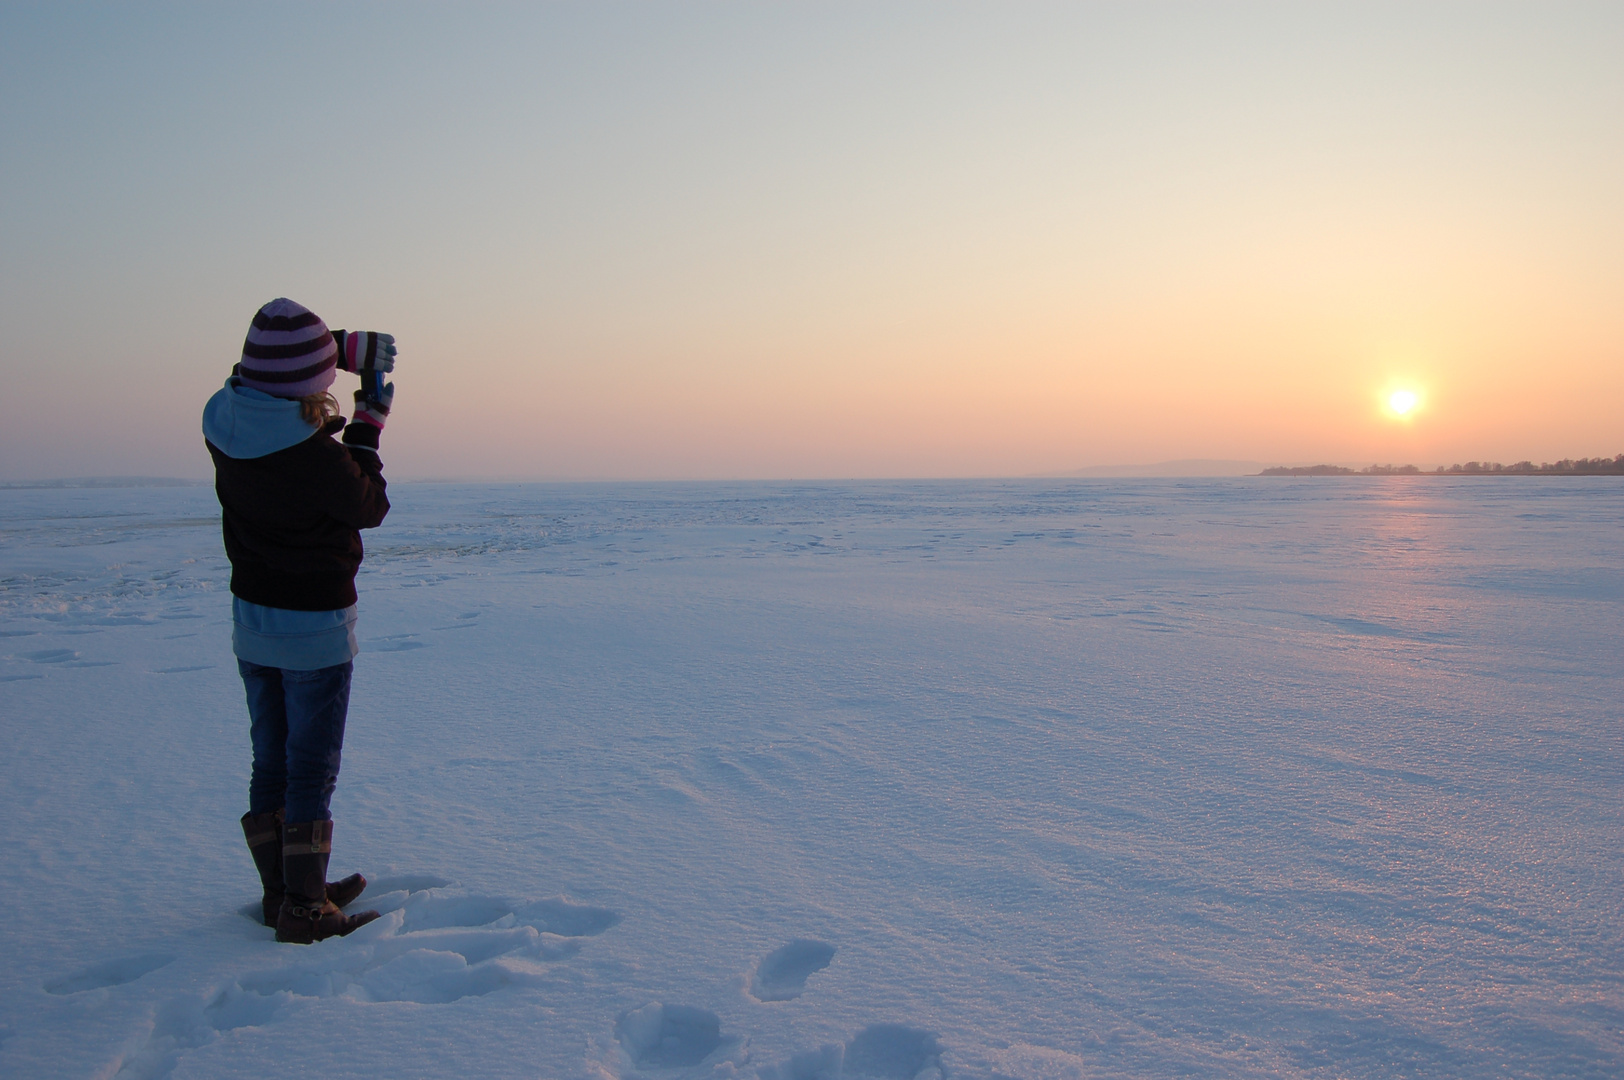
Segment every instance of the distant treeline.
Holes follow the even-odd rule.
[[[1265,468],[1260,476],[1419,475],[1624,475],[1624,453],[1612,458],[1592,458],[1566,459],[1553,463],[1536,464],[1526,460],[1509,465],[1475,461],[1438,468],[1429,472],[1414,465],[1373,465],[1360,469],[1329,465]]]

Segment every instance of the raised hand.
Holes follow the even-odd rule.
[[[392,335],[378,332],[331,330],[339,352],[337,366],[341,370],[360,374],[370,372],[393,372],[396,356],[395,340]]]
[[[375,394],[370,394],[364,389],[357,390],[354,395],[355,409],[355,420],[368,423],[381,430],[385,425],[390,412],[395,392],[394,382],[380,383]]]
[[[396,385],[392,382],[386,384],[378,377],[372,394],[366,385],[354,392],[354,416],[343,432],[343,445],[352,449],[363,449],[377,452],[379,439],[391,409]]]

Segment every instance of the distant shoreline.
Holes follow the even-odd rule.
[[[1533,464],[1530,460],[1509,465],[1474,461],[1426,471],[1414,465],[1372,465],[1361,469],[1325,464],[1309,466],[1278,466],[1263,469],[1258,475],[1291,477],[1424,475],[1429,476],[1624,476],[1624,453],[1612,458],[1565,459],[1552,463]]]

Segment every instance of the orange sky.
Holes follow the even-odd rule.
[[[251,38],[248,11],[176,14],[108,8],[88,24],[44,10],[1,14],[0,372],[12,389],[0,406],[0,480],[95,474],[206,475],[196,414],[229,369],[255,307],[291,295],[339,326],[390,330],[400,339],[399,403],[383,442],[391,475],[570,479],[1026,475],[1174,459],[1439,463],[1624,453],[1624,12],[1613,5],[1082,6],[820,5],[772,8],[558,5],[535,11],[299,8],[314,40],[375,42],[381,63],[334,71],[326,54],[261,56],[234,44]],[[1381,395],[1402,382],[1423,395],[1413,419],[1383,417]]]

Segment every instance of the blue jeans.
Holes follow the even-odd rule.
[[[248,807],[253,815],[285,808],[286,822],[330,821],[329,806],[339,773],[353,663],[306,671],[261,666],[238,658],[238,664],[245,686],[250,717],[253,758]]]

